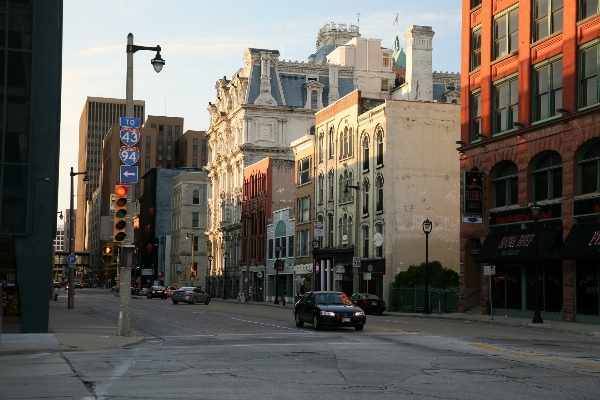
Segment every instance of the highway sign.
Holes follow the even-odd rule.
[[[121,141],[125,146],[133,146],[137,144],[139,140],[140,136],[139,128],[133,128],[121,127],[120,135]]]
[[[122,146],[119,155],[120,153],[120,158],[123,163],[127,165],[132,165],[136,164],[139,159],[140,155],[138,147]]]
[[[120,126],[123,127],[136,128],[140,128],[141,124],[141,122],[140,118],[120,117]]]
[[[138,181],[138,167],[136,166],[121,165],[120,168],[120,182],[123,183],[137,183]]]
[[[76,256],[73,254],[71,254],[66,257],[67,264],[75,264],[76,262]]]

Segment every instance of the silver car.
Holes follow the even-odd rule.
[[[192,304],[203,303],[207,305],[210,303],[210,294],[206,293],[199,287],[182,287],[174,292],[172,298],[173,304],[178,304],[178,302],[187,302],[188,304]]]

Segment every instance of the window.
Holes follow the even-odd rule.
[[[383,187],[383,182],[384,184],[383,178],[380,174],[377,178],[376,182],[377,196],[376,207],[376,211],[379,212],[383,211],[384,192]]]
[[[381,79],[381,91],[388,91],[389,87],[389,80],[387,79]]]
[[[310,231],[308,228],[307,230],[297,231],[297,256],[308,256],[310,253]]]
[[[306,158],[298,161],[298,186],[308,183],[311,181],[310,176],[310,166],[311,156]]]
[[[533,187],[534,192],[533,197],[534,201],[548,200],[562,197],[562,158],[558,153],[552,152],[541,159],[537,163],[534,170],[532,171]]]
[[[497,172],[492,182],[493,183],[494,197],[494,207],[509,206],[514,204],[518,204],[518,170],[516,164],[512,162],[506,162]]]
[[[379,246],[380,247],[375,246],[375,256],[378,257],[383,257],[383,245]],[[381,224],[377,224],[376,223],[375,228],[376,233],[382,234],[383,236],[383,225]]]
[[[335,148],[334,143],[334,131],[332,126],[329,131],[329,158],[333,158],[334,156],[334,152]]]
[[[518,50],[518,21],[519,17],[518,8],[512,8],[494,18],[494,60],[514,52]]]
[[[479,135],[481,135],[481,94],[480,89],[476,91],[471,93],[471,141],[475,141],[480,139]]]
[[[494,91],[495,120],[494,133],[501,133],[513,129],[513,124],[518,121],[518,80],[516,75],[515,75],[495,84]]]
[[[319,150],[319,163],[321,163],[323,162],[324,154],[324,136],[322,132],[319,135],[318,142]]]
[[[600,187],[598,180],[599,176],[600,156],[600,142],[597,142],[584,152],[579,163],[579,194],[585,194],[598,192]]]
[[[198,154],[197,147],[198,149],[198,141],[197,139],[193,139],[193,150],[192,154],[193,156],[197,156]]]
[[[547,62],[540,66],[536,66],[534,70],[534,93],[533,116],[533,121],[539,121],[561,113],[556,110],[562,107],[562,59]]]
[[[595,14],[598,13],[599,1],[597,0],[580,0],[580,13],[579,20],[582,20]]]
[[[563,26],[563,0],[534,0],[533,10],[534,14],[534,41],[542,39],[549,35],[562,30]]]
[[[333,171],[330,171],[328,175],[328,199],[329,201],[333,201],[334,193],[334,176]]]
[[[193,212],[192,215],[192,227],[199,227],[199,213],[197,212]]]
[[[201,145],[201,153],[202,157],[206,157],[207,155],[207,142],[206,140],[202,140]]]
[[[287,258],[287,237],[285,236],[281,237],[276,240],[280,240],[281,253],[280,256],[282,258]]]
[[[146,151],[145,149],[146,154],[150,154],[151,150],[151,138],[152,137],[148,136],[146,138]]]
[[[298,223],[309,222],[310,220],[310,197],[306,197],[300,198],[296,201],[298,201],[298,212],[297,221]]]
[[[318,105],[317,104],[317,91],[311,91],[310,95],[311,97],[311,109],[317,109]]]
[[[353,145],[352,141],[353,137],[353,132],[352,128],[345,127],[343,131],[340,134],[340,139],[339,144],[340,148],[339,151],[339,155],[340,159],[349,157],[353,155]]]
[[[334,232],[334,223],[333,214],[328,214],[327,219],[327,247],[331,248],[332,246],[333,248]]]
[[[199,204],[199,190],[195,190],[194,189],[193,194],[192,204]]]
[[[389,64],[390,57],[389,59],[389,54],[385,54],[384,52],[382,62],[382,66],[385,68],[389,67],[390,63]]]
[[[363,241],[363,246],[362,253],[363,258],[368,258],[369,256],[369,241],[370,243],[369,234],[369,227],[365,225],[362,229]]]
[[[383,165],[383,153],[384,155],[383,148],[383,132],[382,130],[378,130],[376,134],[377,147],[377,151],[376,162],[378,167]]]
[[[294,246],[294,237],[295,236],[291,235],[289,236],[288,237],[288,257],[294,257],[294,250],[293,252]]]
[[[352,225],[352,219],[347,216],[345,213],[339,220],[339,242],[343,248],[347,248],[350,241],[350,236]]]
[[[367,136],[365,136],[363,140],[363,171],[368,171],[369,169],[369,141]]]
[[[364,214],[368,214],[369,206],[369,190],[370,184],[369,186],[369,181],[365,179],[362,186],[363,192],[363,200],[362,213]]]
[[[273,259],[274,249],[274,243],[273,239],[269,239],[268,242],[268,259]]]
[[[318,180],[318,203],[321,204],[323,203],[324,199],[324,176],[321,174],[320,173]]]
[[[475,70],[475,69],[480,67],[481,63],[481,36],[482,30],[480,25],[472,31],[471,38],[471,70]]]
[[[196,252],[198,251],[198,246],[199,238],[195,236],[192,237],[193,241],[193,251]],[[196,264],[195,262],[194,264]]]
[[[481,5],[482,1],[483,0],[471,0],[471,9],[472,9]]]
[[[599,64],[598,59],[598,42],[596,41],[593,45],[582,49],[580,52],[580,71],[579,75],[580,83],[580,107],[587,107],[598,103],[598,68]]]

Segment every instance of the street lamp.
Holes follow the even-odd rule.
[[[426,236],[426,250],[425,273],[425,292],[424,305],[423,314],[430,314],[429,297],[429,287],[428,264],[428,238],[429,234],[432,230],[432,223],[428,218],[422,223],[422,228]]]
[[[535,302],[534,315],[532,323],[543,323],[540,311],[539,302],[539,273],[538,250],[537,223],[540,217],[540,213],[541,207],[535,202],[529,206],[531,217],[533,221],[534,227],[534,240],[535,262]]]
[[[319,248],[319,240],[315,238],[315,239],[312,240],[311,245],[312,243],[313,264],[312,280],[311,285],[311,290],[316,290],[316,252]]]
[[[227,300],[226,291],[227,293],[227,261],[229,257],[229,255],[226,251],[223,256],[224,258],[224,266],[223,293],[223,300]]]
[[[281,246],[275,246],[276,260],[276,261],[274,266],[276,271],[275,286],[275,295],[274,304],[279,304],[278,291],[278,281],[279,261],[279,255],[281,250]]]
[[[160,56],[161,47],[158,45],[154,47],[137,46],[133,44],[133,34],[129,33],[127,37],[127,45],[126,49],[127,57],[127,68],[126,91],[126,117],[134,117],[133,108],[133,54],[140,50],[157,51],[155,58],[150,61],[154,69],[158,74],[162,69],[165,64],[165,60]]]
[[[69,223],[69,238],[68,236],[69,243],[68,247],[70,256],[74,253],[73,233],[74,227],[74,184],[73,180],[74,176],[84,174],[83,182],[89,182],[90,180],[87,174],[87,171],[81,172],[74,172],[73,167],[71,167],[70,174],[70,200]],[[68,268],[68,309],[74,309],[74,278],[75,268]]]
[[[205,274],[205,284],[208,291],[206,292],[210,295],[211,295],[210,286],[210,274],[212,270],[212,262],[214,258],[212,255],[209,255],[208,258],[208,267]]]
[[[360,290],[359,286],[358,273],[358,268],[354,268],[354,260],[359,259],[358,248],[359,224],[359,204],[360,196],[357,192],[360,190],[359,181],[356,186],[346,184],[343,192],[346,197],[349,193],[349,188],[356,189],[357,193],[355,204],[354,239],[354,244],[353,274],[353,293],[358,293]]]
[[[191,234],[192,241],[191,242],[191,257],[190,276],[190,280],[192,287],[193,285],[193,275],[195,271],[194,256],[195,248],[194,250],[195,238],[193,231]],[[189,238],[189,234],[186,234],[186,240]]]

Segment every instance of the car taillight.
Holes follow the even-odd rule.
[[[363,299],[362,302],[362,304],[367,305],[369,304],[369,301],[365,299]]]
[[[157,292],[153,290],[152,293],[155,294]]]
[[[381,301],[381,306],[385,306],[385,301]]]

